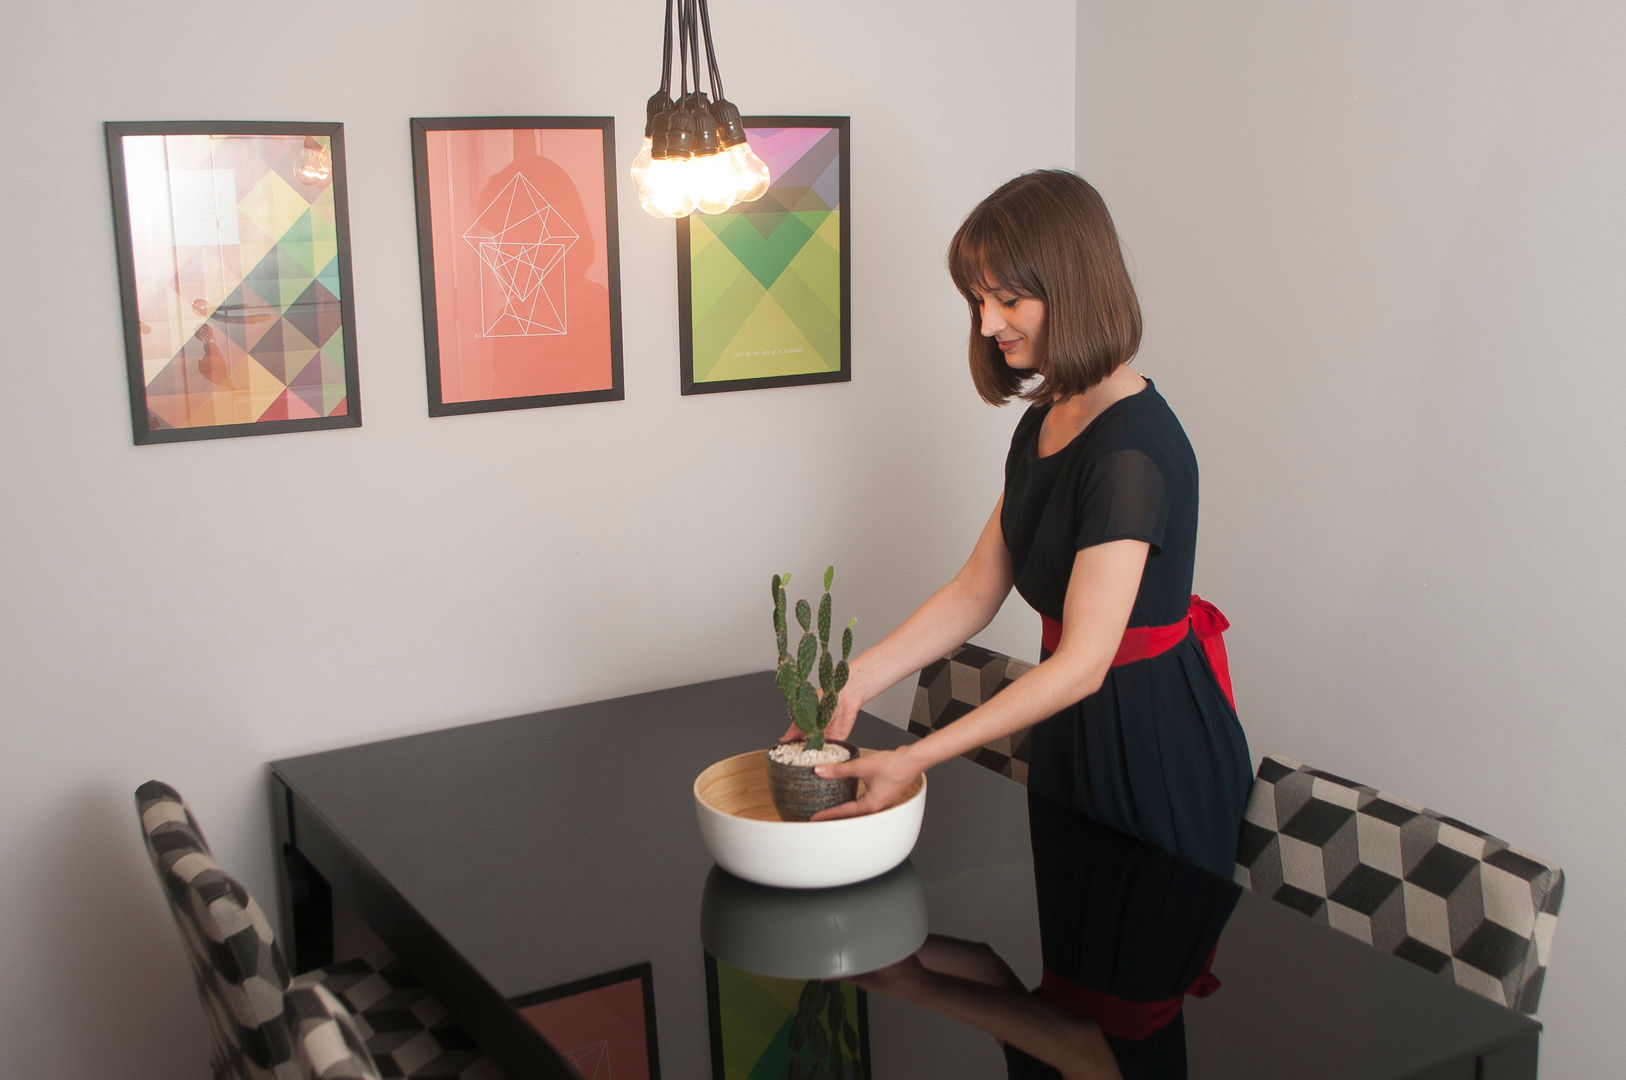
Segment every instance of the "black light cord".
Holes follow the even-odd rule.
[[[673,7],[673,0],[666,0],[666,9],[663,40],[663,70],[660,86],[661,92],[669,97],[672,66],[672,25],[674,16]]]
[[[679,12],[680,28],[678,47],[682,75],[680,100],[690,92],[689,76],[690,66],[690,55],[692,51],[693,23],[692,8],[693,0],[679,0],[680,4]],[[696,80],[698,83],[698,68],[696,64]]]
[[[725,97],[715,56],[709,17],[709,9],[707,0],[698,0],[699,15],[703,33],[708,65],[709,81],[714,100],[723,100]]]

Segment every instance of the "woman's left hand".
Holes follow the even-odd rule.
[[[904,751],[876,751],[845,762],[815,767],[816,774],[824,778],[839,778],[856,777],[863,781],[866,790],[859,799],[819,812],[812,817],[813,822],[861,816],[886,809],[895,803],[921,774],[921,770],[914,767]]]
[[[848,682],[840,692],[837,706],[823,734],[826,739],[832,741],[843,741],[848,739],[854,727],[860,710],[873,695],[866,688],[862,664],[865,656],[861,654],[852,663]],[[800,740],[806,737],[793,721],[780,739],[780,743]],[[822,700],[823,691],[816,691]]]

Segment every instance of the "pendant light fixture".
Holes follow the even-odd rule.
[[[659,218],[682,218],[695,211],[712,214],[761,197],[769,186],[769,170],[747,141],[738,107],[725,98],[713,48],[707,0],[666,0],[662,85],[647,101],[645,139],[630,171],[644,210]],[[680,75],[679,95],[672,97],[674,19]],[[705,55],[705,90],[701,90],[701,44]]]

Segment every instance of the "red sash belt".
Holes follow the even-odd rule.
[[[1221,983],[1210,971],[1215,953],[1211,951],[1202,969],[1181,997],[1152,1001],[1135,1001],[1087,988],[1048,969],[1043,970],[1039,997],[1075,1014],[1095,1021],[1105,1035],[1121,1039],[1144,1040],[1170,1023],[1182,1010],[1185,995],[1204,998],[1219,990]]]
[[[1164,653],[1184,639],[1189,629],[1195,632],[1218,682],[1229,703],[1235,708],[1234,695],[1222,633],[1231,626],[1225,616],[1213,605],[1193,594],[1186,619],[1166,626],[1127,628],[1111,665],[1116,667]],[[1059,647],[1062,634],[1062,623],[1041,614],[1043,648],[1051,654]]]

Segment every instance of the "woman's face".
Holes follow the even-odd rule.
[[[1047,307],[1044,301],[1034,297],[1022,296],[1010,290],[996,287],[990,291],[973,290],[973,294],[978,304],[982,334],[995,340],[1010,367],[1021,370],[1036,370],[1045,356]]]

